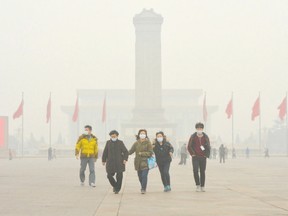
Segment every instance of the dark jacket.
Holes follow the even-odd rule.
[[[129,154],[133,154],[135,152],[134,166],[137,171],[148,169],[148,163],[147,159],[153,155],[152,145],[148,138],[146,140],[142,142],[139,140],[136,141],[133,145],[129,151]]]
[[[195,156],[196,154],[194,149],[195,143],[195,137],[197,136],[197,132],[195,132],[195,133],[191,135],[188,145],[188,150],[191,156]],[[206,133],[203,132],[204,140],[205,138],[205,143],[203,145],[205,149],[204,151],[204,155],[208,158],[210,157],[210,143],[209,138]]]
[[[108,140],[106,143],[102,156],[102,162],[106,162],[106,171],[107,173],[111,173],[124,172],[125,170],[125,166],[123,163],[124,160],[128,161],[128,151],[125,146],[123,142],[124,141],[118,140],[114,142],[112,140]]]
[[[153,150],[155,154],[156,160],[156,161],[158,164],[162,164],[167,162],[171,162],[172,160],[172,159],[169,153],[171,152],[172,154],[174,151],[174,149],[172,145],[168,142],[164,140],[162,145],[160,145],[158,141],[155,142]]]

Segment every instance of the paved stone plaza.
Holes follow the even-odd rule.
[[[276,158],[269,159],[259,158],[228,160],[226,164],[220,164],[214,160],[209,160],[207,170],[206,192],[196,192],[192,172],[191,159],[186,166],[178,166],[178,159],[174,159],[171,169],[172,193],[163,193],[159,173],[157,169],[150,171],[147,194],[141,196],[136,173],[133,169],[133,160],[131,157],[124,178],[122,191],[117,196],[113,193],[105,174],[105,170],[99,160],[96,164],[96,189],[88,186],[81,187],[78,178],[79,161],[73,158],[59,159],[49,162],[45,159],[36,159],[30,158],[9,160],[5,159],[0,159],[0,215],[33,215],[37,216],[44,215],[57,215],[64,216],[81,215],[85,216],[100,215],[140,216],[163,215],[168,216],[195,215],[200,216],[227,215],[231,216],[254,215],[265,216],[288,215],[288,157]]]

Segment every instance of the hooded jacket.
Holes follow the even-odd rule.
[[[98,158],[98,141],[97,137],[92,134],[91,135],[90,140],[88,136],[89,135],[84,135],[84,134],[80,136],[77,142],[75,149],[75,155],[77,155],[80,153],[81,153],[80,157],[89,157]]]
[[[129,153],[130,155],[134,153],[135,152],[134,166],[137,171],[148,169],[148,163],[147,159],[152,156],[153,153],[151,141],[150,143],[149,139],[146,139],[146,140],[142,142],[139,140],[136,141],[133,145],[129,151]]]

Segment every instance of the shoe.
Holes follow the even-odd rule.
[[[201,190],[200,185],[197,185],[196,190],[196,192],[201,192]]]
[[[141,190],[141,194],[145,194],[146,192],[146,190],[142,189]]]
[[[164,188],[164,192],[168,192],[169,190],[168,186],[165,186]]]
[[[171,191],[171,186],[170,185],[166,186],[168,187],[168,191]]]
[[[113,188],[113,192],[115,193],[116,192],[116,188],[114,186]]]
[[[95,183],[91,183],[90,186],[92,187],[96,187]]]
[[[205,192],[205,187],[201,187],[201,192]]]
[[[119,191],[117,190],[116,189],[114,193],[116,194],[119,194]]]
[[[80,185],[83,186],[85,185],[84,182],[81,182]]]

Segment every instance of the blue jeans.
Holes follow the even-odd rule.
[[[141,190],[146,190],[147,186],[148,178],[149,169],[143,169],[145,170],[141,170],[137,171],[139,180],[141,185]]]
[[[90,186],[92,182],[93,183],[95,184],[95,167],[94,162],[95,164],[95,158],[90,157],[86,158],[85,157],[81,158],[80,175],[80,181],[83,182],[85,181],[85,171],[88,163],[89,167],[89,173],[90,171],[89,178],[89,184]]]

